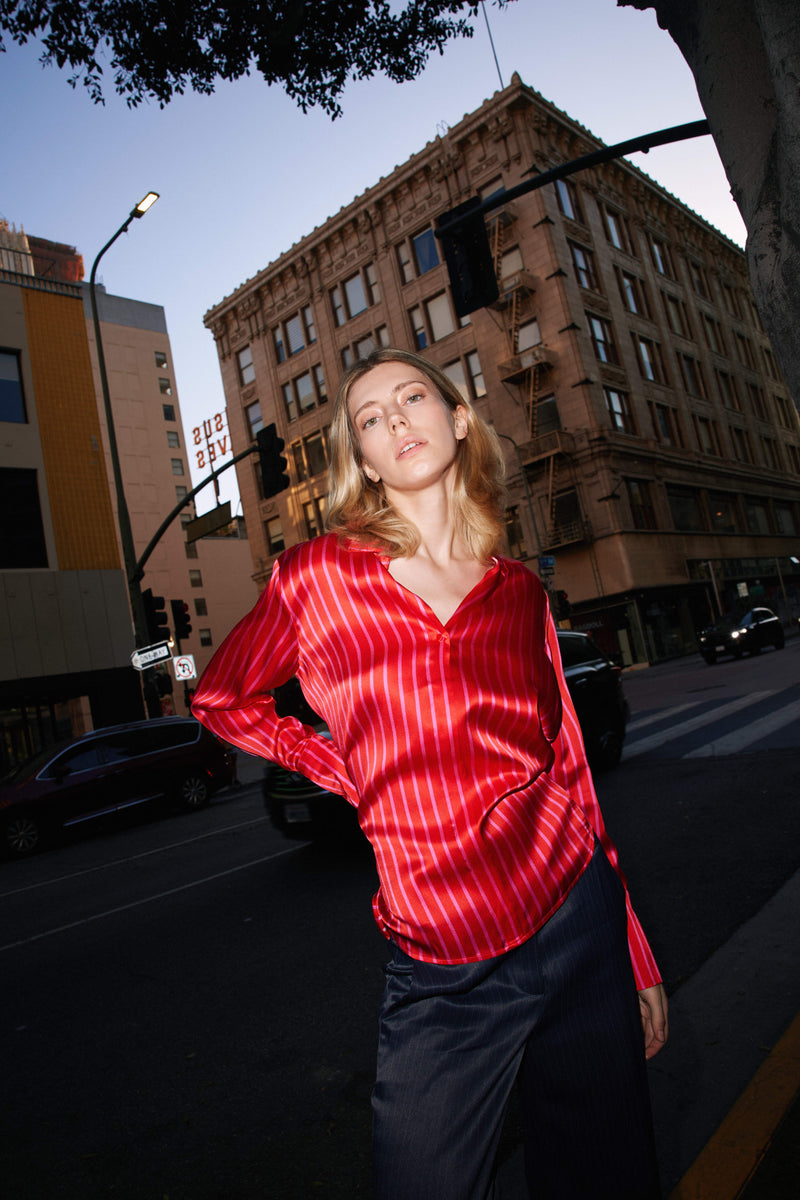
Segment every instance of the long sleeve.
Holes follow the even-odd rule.
[[[279,718],[270,690],[286,682],[298,669],[298,641],[293,617],[282,596],[280,565],[276,562],[270,582],[252,611],[238,623],[217,651],[200,680],[192,705],[194,716],[219,737],[251,754],[262,756],[292,770],[297,770],[327,790],[345,795],[351,802],[357,803],[357,797],[341,755],[334,743],[292,717]]]
[[[554,775],[573,800],[579,803],[611,863],[625,886],[628,923],[628,941],[636,985],[639,990],[661,982],[660,973],[640,923],[633,909],[617,851],[607,832],[586,758],[579,724],[565,678],[554,623],[548,613],[546,634],[550,658],[555,668],[562,696],[563,716],[561,731],[556,746],[556,760],[552,769]]]

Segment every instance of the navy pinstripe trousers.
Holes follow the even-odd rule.
[[[533,1200],[654,1200],[659,1194],[641,1023],[627,944],[624,889],[599,845],[589,866],[551,919],[527,942],[499,958],[466,965],[432,965],[413,960],[393,945],[381,1010],[377,1076],[373,1096],[374,1200],[490,1200],[494,1195],[495,1157],[511,1088],[518,1081],[529,1191]]]

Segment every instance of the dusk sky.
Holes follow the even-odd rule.
[[[164,305],[173,354],[173,368],[188,441],[192,427],[225,407],[213,338],[203,325],[204,313],[371,185],[497,91],[500,83],[483,17],[479,14],[472,41],[452,42],[413,83],[398,85],[381,78],[350,85],[343,98],[344,116],[333,122],[317,109],[304,114],[277,87],[268,88],[258,77],[219,86],[214,96],[180,96],[162,110],[154,103],[131,109],[109,87],[105,106],[95,106],[84,88],[70,89],[67,72],[40,66],[38,45],[8,46],[0,62],[4,181],[0,195],[0,216],[27,233],[76,246],[84,258],[87,278],[95,255],[148,190],[160,192],[160,200],[105,255],[98,275],[110,293]],[[504,12],[486,4],[503,82],[507,86],[513,72],[608,144],[703,117],[691,73],[669,35],[658,27],[654,13],[617,8],[614,0],[516,0]],[[740,246],[746,234],[711,138],[706,137],[633,156],[631,161]],[[198,511],[214,506],[212,487],[198,496]],[[222,498],[238,499],[231,469]]]

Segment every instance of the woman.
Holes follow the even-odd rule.
[[[543,588],[522,564],[502,558],[502,457],[496,437],[441,371],[413,353],[383,348],[348,370],[332,411],[328,534],[283,553],[254,611],[233,630],[205,673],[194,700],[194,713],[217,734],[252,753],[262,754],[349,798],[375,851],[380,887],[373,903],[376,921],[392,946],[380,1023],[377,1079],[373,1096],[375,1200],[483,1200],[493,1194],[494,1159],[510,1089],[518,1080],[529,1183],[537,1198],[639,1200],[658,1195],[645,1064],[667,1039],[667,1004],[658,971],[630,903],[595,795]],[[329,740],[292,718],[278,719],[269,691],[294,675],[331,730]]]

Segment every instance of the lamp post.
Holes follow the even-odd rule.
[[[132,210],[125,221],[98,253],[92,266],[89,283],[90,298],[99,370],[117,504],[117,511],[124,566],[132,614],[135,643],[136,648],[147,646],[148,639],[146,616],[139,581],[136,575],[136,558],[129,513],[125,497],[107,376],[98,312],[95,281],[98,266],[103,256],[122,233],[126,231],[134,219],[141,218],[160,196],[154,192],[149,192]]]

